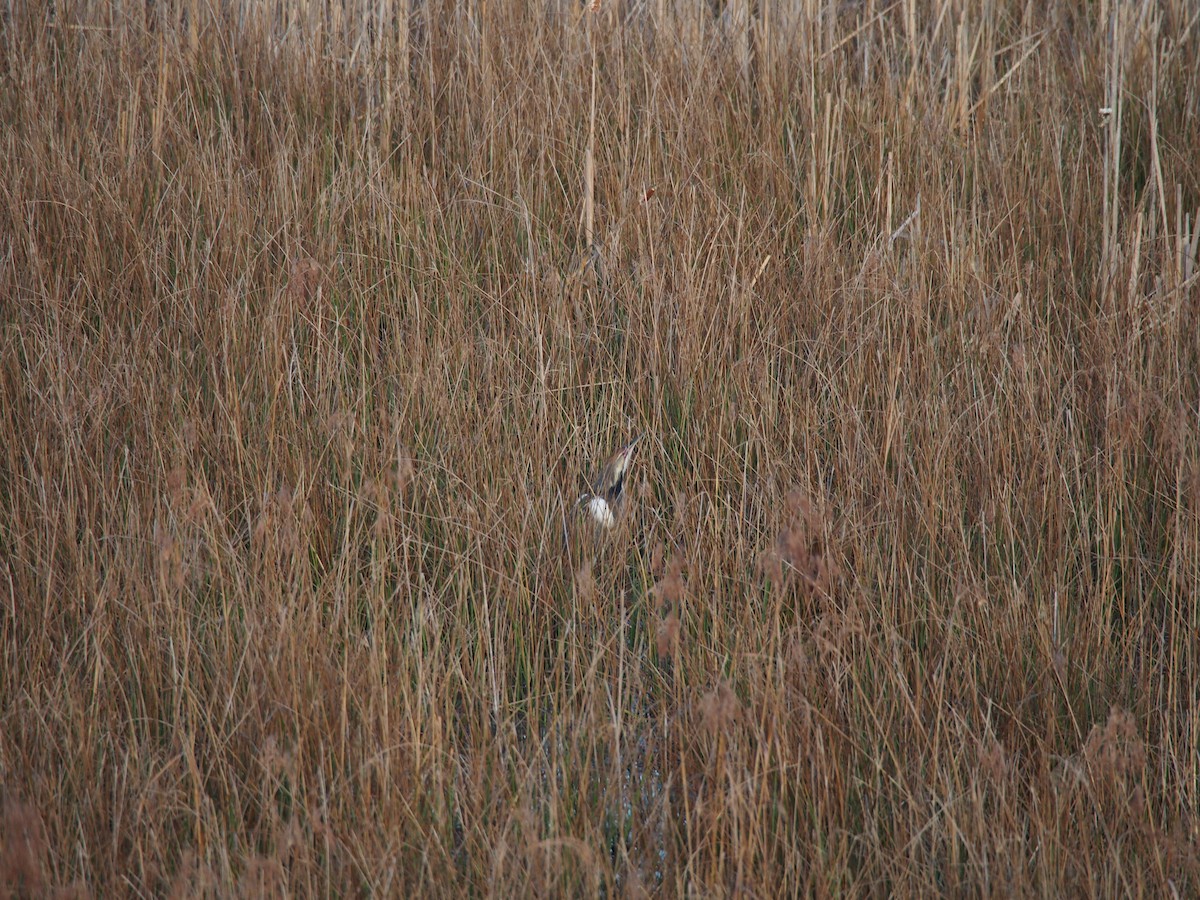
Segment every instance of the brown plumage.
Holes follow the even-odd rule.
[[[593,484],[593,492],[580,497],[578,504],[584,505],[595,522],[609,529],[615,525],[617,513],[623,500],[625,479],[628,473],[634,452],[641,435],[615,452],[601,469]]]

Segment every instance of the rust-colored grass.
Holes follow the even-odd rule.
[[[0,896],[325,895],[1194,895],[1200,891],[1200,151],[1200,25],[1193,2],[622,2],[395,0],[257,3],[28,1],[0,10]],[[599,460],[643,432],[622,523],[608,536],[582,526],[572,507]]]

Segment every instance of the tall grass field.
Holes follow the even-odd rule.
[[[1200,880],[1200,8],[1193,0],[588,0],[9,0],[0,4],[0,897],[518,897],[1197,896]],[[610,453],[640,436],[613,528],[598,527],[579,500]]]

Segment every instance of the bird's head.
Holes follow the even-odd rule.
[[[595,486],[597,495],[615,499],[621,494],[625,477],[629,469],[636,447],[641,439],[640,435],[618,450],[605,465],[598,478]]]

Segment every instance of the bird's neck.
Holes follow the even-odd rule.
[[[608,502],[614,502],[621,496],[623,489],[624,476],[622,476],[615,481],[613,485],[606,490],[603,495]]]

